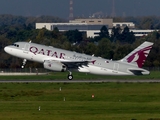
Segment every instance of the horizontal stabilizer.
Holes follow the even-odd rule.
[[[127,69],[135,75],[148,75],[150,72],[146,70],[142,69],[137,69],[133,68],[135,69]]]

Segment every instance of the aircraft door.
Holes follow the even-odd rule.
[[[29,49],[30,45],[31,44],[26,43],[24,47],[24,48],[23,52],[28,54]]]
[[[113,71],[114,69],[114,71],[118,71],[119,68],[119,64],[118,63],[114,63]]]

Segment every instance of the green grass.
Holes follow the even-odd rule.
[[[160,83],[0,83],[0,119],[5,120],[51,120],[51,119],[56,120],[116,120],[160,120],[160,93],[159,95],[160,87]],[[92,98],[93,93],[95,97]],[[41,109],[39,110],[39,105]]]
[[[128,80],[133,79],[160,79],[160,74],[159,74],[160,72],[158,71],[151,71],[150,75],[134,76],[106,76],[96,75],[88,74],[84,73],[74,72],[73,73],[74,78],[72,79],[79,80],[87,80],[85,79],[92,80],[108,79],[124,79],[122,80],[130,79]],[[67,80],[67,78],[68,72],[54,72],[52,73],[51,73],[47,75],[35,75],[29,76],[31,75],[17,76],[0,76],[0,80],[14,80],[12,79],[17,80],[29,80],[27,79],[32,80],[57,80],[61,79],[63,80]]]

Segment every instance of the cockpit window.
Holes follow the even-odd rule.
[[[18,47],[20,46],[17,44],[12,44],[13,46]]]

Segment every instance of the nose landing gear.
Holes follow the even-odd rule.
[[[28,60],[24,59],[23,60],[21,68],[23,69],[27,61]]]

